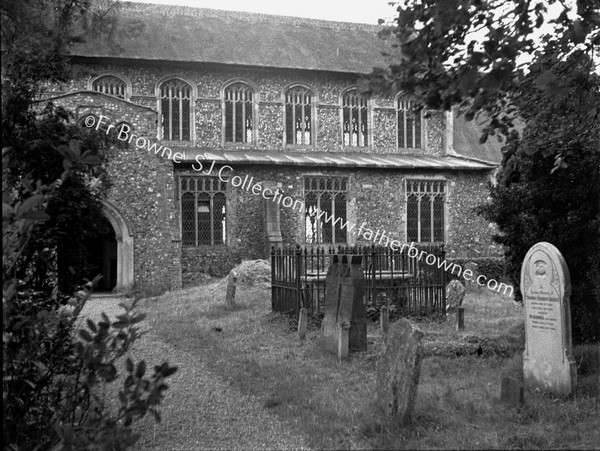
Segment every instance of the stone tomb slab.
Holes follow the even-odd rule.
[[[572,345],[570,307],[570,274],[564,258],[556,247],[546,242],[541,242],[534,245],[525,256],[521,271],[521,290],[524,299],[525,315],[525,332],[526,340],[523,361],[524,380],[526,388],[537,388],[559,396],[565,396],[571,393],[576,383],[576,368],[572,353]]]

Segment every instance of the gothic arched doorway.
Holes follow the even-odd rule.
[[[126,221],[117,209],[108,202],[103,202],[103,210],[105,218],[101,233],[89,240],[86,247],[88,252],[86,276],[89,280],[99,273],[103,276],[98,285],[98,291],[109,291],[113,290],[122,291],[133,287],[134,276],[133,271],[133,237]]]

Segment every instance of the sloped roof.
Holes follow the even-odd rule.
[[[506,142],[499,142],[496,136],[489,136],[484,144],[480,144],[479,140],[481,136],[481,127],[478,126],[476,120],[466,121],[463,115],[459,116],[454,111],[454,129],[453,142],[454,151],[459,155],[469,158],[500,164],[502,160],[502,154],[501,150]]]
[[[392,48],[376,36],[380,26],[301,18],[178,6],[120,2],[116,13],[118,26],[112,46],[106,39],[89,39],[73,47],[72,54],[78,56],[228,64],[355,73],[369,73],[374,66],[386,66],[382,51],[392,52]]]
[[[182,161],[190,163],[203,162],[214,162],[220,164],[268,164],[273,165],[315,167],[321,166],[347,168],[413,169],[458,170],[490,170],[494,168],[494,164],[479,162],[455,156],[387,155],[377,154],[379,155],[333,152],[287,153],[273,151],[231,151],[196,149],[192,150],[183,148],[179,149],[172,146],[172,151],[184,154]]]

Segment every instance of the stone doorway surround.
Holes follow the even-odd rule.
[[[120,212],[113,205],[106,201],[102,201],[103,207],[103,213],[110,223],[114,230],[117,243],[117,279],[115,289],[118,291],[131,289],[134,284],[134,244],[131,229]]]

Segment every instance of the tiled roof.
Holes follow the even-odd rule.
[[[174,152],[178,151],[186,156],[181,160],[188,163],[203,162],[222,164],[270,164],[286,166],[303,166],[307,167],[321,166],[347,168],[413,169],[460,170],[494,170],[495,164],[475,161],[455,156],[445,156],[441,157],[413,155],[375,155],[367,154],[323,152],[289,153],[270,151],[230,151],[195,149],[178,149],[171,147]]]
[[[454,151],[459,155],[470,158],[499,164],[502,159],[502,154],[501,150],[506,142],[499,142],[496,136],[489,136],[487,140],[484,144],[480,144],[479,140],[481,136],[481,129],[477,124],[477,120],[466,121],[462,115],[458,116],[454,112]]]
[[[357,73],[369,73],[373,67],[387,66],[380,52],[393,50],[377,37],[379,26],[292,17],[176,6],[146,4],[130,2],[119,2],[116,14],[118,18],[118,31],[114,33],[116,45],[110,45],[106,39],[89,39],[73,47],[72,53],[77,56],[210,63]]]

